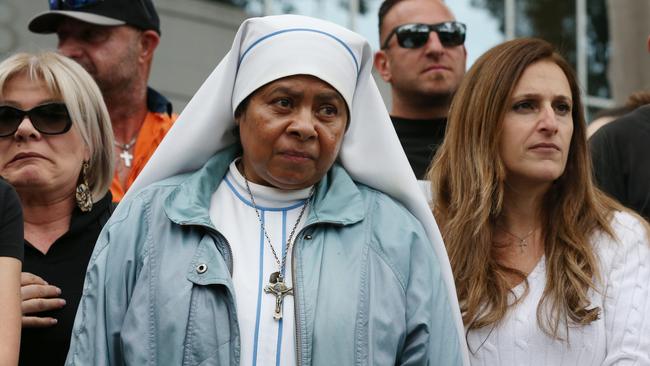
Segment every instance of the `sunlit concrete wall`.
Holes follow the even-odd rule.
[[[154,63],[149,83],[173,102],[175,111],[180,111],[205,79],[229,49],[237,29],[246,16],[241,9],[198,0],[156,0],[155,4],[161,19],[161,42],[154,57]],[[56,37],[52,35],[41,35],[33,34],[27,30],[27,23],[34,15],[47,10],[47,0],[0,0],[0,56],[3,58],[14,52],[23,51],[36,52],[44,49],[53,50],[56,46]]]
[[[650,90],[650,54],[647,48],[647,41],[650,34],[650,0],[607,0],[608,8],[611,52],[608,75],[613,96],[617,105],[622,104],[632,92],[642,90]]]

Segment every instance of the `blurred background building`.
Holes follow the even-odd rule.
[[[525,36],[534,36],[546,39],[556,45],[576,69],[586,99],[587,111],[590,115],[599,109],[621,104],[633,91],[650,90],[650,57],[646,49],[647,38],[650,33],[650,0],[447,0],[446,2],[459,20],[467,24],[468,66],[487,49],[505,40]],[[378,48],[377,13],[381,0],[154,0],[161,18],[162,40],[154,59],[151,84],[174,102],[176,111],[180,111],[230,47],[237,28],[246,17],[270,14],[296,13],[326,19],[355,30],[368,38],[374,48]],[[33,51],[56,48],[56,37],[30,34],[25,26],[32,16],[47,9],[47,0],[0,0],[0,58],[20,50]],[[389,99],[388,87],[377,77],[382,94]]]

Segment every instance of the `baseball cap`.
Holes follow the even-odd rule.
[[[49,0],[50,10],[37,15],[31,19],[28,26],[29,30],[35,33],[55,33],[59,23],[65,18],[73,18],[87,23],[104,26],[130,25],[142,30],[153,30],[160,34],[160,24],[158,15],[151,0]]]

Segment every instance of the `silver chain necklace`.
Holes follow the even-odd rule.
[[[524,254],[524,248],[527,248],[528,244],[529,244],[527,239],[537,230],[534,228],[529,232],[522,237],[520,237],[511,232],[501,225],[498,225],[505,233],[515,238],[520,242],[517,244],[520,250],[520,253]]]
[[[114,141],[115,146],[121,150],[123,151],[119,154],[119,157],[124,161],[124,165],[128,168],[131,167],[131,160],[132,162],[134,156],[130,153],[130,151],[137,139],[137,134],[129,143],[123,144],[116,141]]]
[[[285,284],[283,274],[285,269],[287,256],[291,249],[293,236],[315,191],[315,185],[312,187],[308,196],[291,231],[286,244],[286,250],[281,260],[278,256],[262,220],[248,181],[246,178],[242,162],[242,171],[244,178],[246,188],[254,208],[259,222],[272,253],[278,266],[278,271],[271,274],[269,279],[269,283],[264,287],[264,291],[275,296],[276,302],[275,310],[273,316],[276,321],[282,319],[282,308],[284,296],[293,295],[293,288],[289,287]]]

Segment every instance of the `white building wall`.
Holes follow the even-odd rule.
[[[150,80],[150,84],[173,102],[175,111],[180,112],[187,102],[229,49],[237,29],[246,16],[242,9],[198,0],[154,0],[161,20],[161,42],[154,57],[154,63]],[[27,28],[28,21],[35,15],[48,9],[46,0],[0,0],[0,59],[18,51],[37,52],[41,50],[52,50],[56,48],[56,35],[43,35],[30,33]]]

